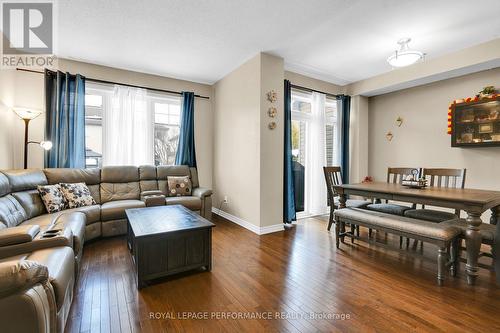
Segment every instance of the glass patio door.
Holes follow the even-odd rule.
[[[313,174],[309,168],[314,164],[312,160],[317,158],[326,160],[320,162],[316,161],[323,166],[339,165],[338,129],[337,104],[336,100],[327,97],[321,107],[324,124],[324,151],[319,152],[321,156],[316,155],[318,152],[315,146],[318,143],[313,141],[318,139],[316,133],[310,132],[313,129],[318,129],[317,124],[313,124],[313,107],[319,107],[314,105],[312,93],[292,89],[292,151],[294,178],[295,196],[295,206],[299,218],[312,215],[323,214],[315,207],[313,207],[313,203],[317,206],[317,202],[313,202],[314,195],[319,191],[327,189],[324,183],[318,184],[318,177],[323,178],[321,167],[316,167]],[[316,178],[316,182],[312,180]]]

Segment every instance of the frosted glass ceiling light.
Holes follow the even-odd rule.
[[[411,65],[419,61],[424,58],[424,53],[414,50],[409,50],[408,43],[412,40],[409,38],[405,38],[398,41],[399,46],[400,44],[400,49],[395,51],[392,55],[387,58],[387,62],[393,67],[400,68],[398,67],[403,67]]]

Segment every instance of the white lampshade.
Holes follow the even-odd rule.
[[[49,150],[51,149],[53,145],[51,141],[42,141],[41,140],[40,145],[44,150]]]
[[[398,41],[399,46],[400,44],[400,51],[395,51],[392,55],[387,58],[387,62],[393,67],[400,68],[398,67],[403,67],[411,65],[419,61],[424,58],[424,53],[414,50],[409,50],[408,44],[411,40],[410,38],[406,38]]]
[[[26,119],[31,120],[37,117],[43,113],[41,110],[32,109],[30,108],[18,107],[14,107],[13,110],[20,118],[26,120]]]

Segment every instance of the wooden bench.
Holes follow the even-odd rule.
[[[447,223],[442,224],[400,216],[354,208],[343,208],[335,211],[336,229],[335,227],[336,245],[338,249],[340,245],[340,241],[344,242],[345,236],[350,237],[353,242],[356,237],[354,233],[355,226],[362,226],[373,229],[434,244],[438,246],[438,272],[437,277],[439,286],[443,284],[446,267],[450,267],[451,275],[455,277],[458,260],[458,240],[461,232],[459,228]],[[349,224],[351,231],[346,231],[346,224]]]

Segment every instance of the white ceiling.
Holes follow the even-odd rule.
[[[132,70],[206,83],[214,83],[260,51],[278,55],[285,58],[286,69],[342,85],[393,70],[386,62],[387,56],[397,48],[396,40],[407,36],[412,38],[411,47],[427,53],[427,58],[433,58],[500,37],[500,0],[492,0],[267,0],[203,0],[199,1],[177,0],[66,0],[58,2],[58,47],[56,54],[61,57]]]

